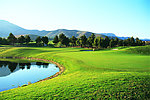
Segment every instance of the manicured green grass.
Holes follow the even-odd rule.
[[[130,53],[132,53],[146,55],[150,55],[150,46],[144,46],[146,47],[142,47],[132,48],[127,51]]]
[[[65,67],[65,71],[57,77],[44,81],[32,84],[28,86],[13,89],[6,91],[0,92],[0,99],[48,99],[46,100],[55,99],[112,99],[140,99],[138,100],[150,99],[150,60],[150,55],[144,55],[132,53],[126,53],[130,50],[127,48],[119,48],[119,50],[110,50],[88,51],[79,51],[84,49],[76,48],[59,48],[37,47],[0,47],[0,56],[3,57],[17,56],[18,57],[32,57],[46,59],[51,60],[57,62],[61,64]],[[138,47],[134,47],[133,51]],[[43,73],[38,73],[41,74]]]
[[[12,59],[8,58],[10,59],[6,58],[8,59],[4,58],[0,58],[0,61],[8,61],[16,63],[29,63],[34,61],[30,61],[25,59]]]

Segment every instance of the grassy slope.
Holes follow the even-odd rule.
[[[29,57],[33,57],[46,59],[55,61],[65,66],[66,69],[64,73],[57,77],[52,79],[37,83],[28,86],[10,90],[2,92],[0,92],[0,99],[57,99],[98,99],[102,98],[121,99],[146,99],[150,98],[149,94],[150,90],[150,83],[149,85],[150,77],[150,56],[146,55],[131,54],[125,53],[122,49],[120,50],[92,51],[79,51],[82,49],[74,48],[45,48],[17,47],[0,47],[0,56],[12,56]]]

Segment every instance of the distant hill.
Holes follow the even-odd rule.
[[[113,33],[97,33],[100,34],[111,37],[118,37]]]
[[[150,41],[150,39],[140,39],[143,41]]]
[[[106,36],[108,36],[110,38],[115,38],[116,37],[123,40],[126,39],[131,38],[129,37],[121,37],[117,36],[113,33],[98,33]]]
[[[45,36],[48,32],[49,34],[49,31],[45,31],[33,30],[28,30],[18,26],[9,22],[4,20],[0,20],[0,37],[6,37],[10,34],[8,33],[14,33],[12,34],[17,35],[32,34],[36,35]]]
[[[62,33],[66,35],[67,37],[71,37],[74,36],[78,38],[83,35],[85,35],[87,37],[91,36],[92,32],[85,31],[73,30],[62,29],[58,29],[58,30],[51,31],[47,34],[45,35],[50,38],[54,38],[57,34],[58,35]],[[105,37],[105,35],[93,33],[97,36]]]

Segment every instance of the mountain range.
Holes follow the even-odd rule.
[[[67,37],[71,37],[74,36],[78,38],[83,35],[86,35],[86,37],[92,36],[91,35],[93,32],[84,31],[76,30],[59,29],[51,31],[47,31],[43,30],[44,31],[35,30],[31,30],[25,29],[21,27],[9,22],[4,20],[0,20],[0,37],[8,37],[9,33],[13,33],[16,37],[19,37],[21,35],[28,35],[30,36],[32,40],[36,40],[34,39],[38,36],[47,36],[49,38],[54,38],[55,36],[61,34],[59,33],[64,33]],[[120,37],[117,36],[113,33],[93,33],[97,36],[103,37],[107,36],[111,38],[119,37],[118,38],[121,39],[126,39],[129,37]],[[145,39],[148,40],[150,41],[150,39]]]
[[[18,26],[9,22],[4,20],[0,20],[0,37],[6,37],[10,34],[8,33],[14,33],[12,34],[17,35],[32,34],[42,36],[47,35],[45,34],[49,33],[49,31],[45,31],[33,30],[28,30]]]
[[[28,30],[16,25],[4,20],[0,20],[0,37],[6,37],[10,34],[8,33],[13,33],[14,35],[18,37],[18,36],[23,35],[27,35],[27,33],[30,37],[45,36],[46,36],[50,38],[54,38],[55,36],[61,34],[59,33],[63,33],[68,37],[73,37],[71,36],[79,37],[83,35],[86,35],[88,38],[92,33],[93,32],[84,31],[74,30],[60,29],[52,31],[48,31],[42,30],[44,31],[34,30]],[[105,35],[99,34],[94,34],[97,36],[105,37]]]

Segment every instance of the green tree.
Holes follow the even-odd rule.
[[[144,41],[142,41],[142,45],[145,45],[147,43]]]
[[[25,39],[26,44],[28,44],[31,40],[30,36],[28,34],[27,36],[26,34]]]
[[[91,37],[91,43],[93,44],[94,43],[95,35],[93,32],[90,37]]]
[[[80,42],[80,38],[79,37],[76,41],[76,45],[79,46],[81,46]]]
[[[116,45],[116,41],[113,39],[111,39],[109,43],[109,45],[111,48],[115,46]]]
[[[135,40],[132,36],[130,39],[130,44],[131,46],[135,46]]]
[[[80,41],[81,47],[85,47],[87,40],[86,36],[84,35],[80,37]]]
[[[118,45],[119,46],[123,46],[123,40],[119,40]]]
[[[59,39],[58,39],[61,44],[68,46],[69,44],[69,38],[68,38],[62,33],[60,34],[59,35]]]
[[[65,44],[65,40],[66,36],[62,33],[60,35],[59,33],[59,38],[58,39],[60,43],[64,45]]]
[[[17,40],[18,40],[18,43],[22,44],[26,42],[24,41],[26,41],[24,36],[21,35]]]
[[[131,42],[129,41],[132,39],[129,38],[125,40],[127,41],[126,42],[127,46],[131,46]]]
[[[76,46],[76,42],[77,38],[74,36],[73,35],[71,39],[70,37],[70,42],[74,45],[72,46]]]
[[[6,38],[2,38],[2,45],[8,45],[9,43],[7,39]]]
[[[70,41],[68,37],[65,37],[62,43],[63,44],[67,47],[68,46]]]
[[[48,45],[48,43],[49,41],[47,36],[46,36],[42,37],[41,41],[42,40],[44,44]]]
[[[7,39],[10,44],[15,45],[13,44],[17,42],[17,38],[11,33],[10,33]]]
[[[39,45],[40,45],[41,41],[41,37],[39,36],[38,36],[35,41],[36,41],[36,44]]]
[[[92,47],[92,38],[91,37],[87,38],[87,39],[86,43],[88,47]]]
[[[2,44],[2,38],[0,36],[0,44]]]
[[[56,35],[53,40],[53,43],[56,44],[59,42],[58,36]]]
[[[104,39],[101,37],[97,37],[98,41],[98,48],[103,48],[104,46]]]
[[[117,46],[119,42],[119,40],[116,36],[114,40],[114,45]]]
[[[104,43],[103,47],[106,48],[110,45],[109,44],[110,40],[109,40],[108,36],[105,36]]]
[[[98,45],[98,39],[96,37],[94,40],[94,44],[93,47],[94,45],[97,49]]]
[[[90,37],[87,39],[87,43],[88,47],[93,47],[94,45],[95,34],[93,32]]]
[[[59,35],[59,42],[63,42],[66,36],[62,33],[60,34]]]
[[[140,46],[142,44],[139,38],[137,36],[135,40],[135,45],[138,46]]]
[[[139,46],[142,46],[143,45],[143,41],[141,40],[139,40]]]
[[[123,46],[127,46],[128,44],[128,43],[127,39],[124,39],[123,42]]]

